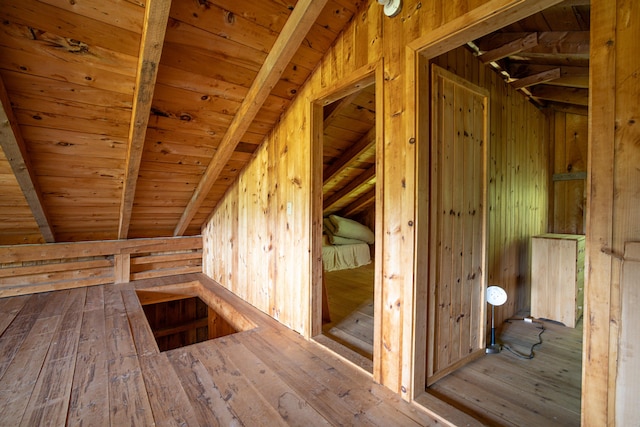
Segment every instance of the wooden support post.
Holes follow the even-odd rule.
[[[123,283],[129,283],[130,279],[130,254],[127,253],[123,254],[114,254],[114,280],[116,284]]]

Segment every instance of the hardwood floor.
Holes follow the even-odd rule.
[[[551,321],[543,321],[544,331],[541,336],[543,342],[534,348],[534,359],[522,359],[505,349],[499,354],[486,355],[442,379],[428,389],[428,393],[417,400],[422,404],[433,409],[441,404],[433,400],[433,396],[470,415],[484,425],[501,426],[580,426],[582,335],[582,320],[575,328],[568,328]],[[370,358],[373,339],[373,310],[372,305],[374,268],[372,264],[355,270],[347,270],[325,273],[328,298],[332,321],[323,326],[323,334]],[[521,320],[503,324],[499,332],[498,341],[520,354],[528,355],[540,332],[537,323],[526,323]],[[444,413],[449,409],[445,408],[440,413]]]
[[[135,283],[135,287],[197,282],[202,292],[230,305],[252,325],[248,330],[224,337],[165,352],[159,352],[136,295],[134,285],[106,285],[0,299],[0,426],[122,425],[259,426],[294,425],[299,426],[332,425],[399,425],[408,426],[441,425],[416,406],[403,401],[382,386],[375,384],[367,373],[347,363],[317,343],[308,341],[242,301],[202,275],[195,274]]]
[[[521,359],[504,348],[499,354],[489,354],[448,375],[429,388],[430,393],[464,411],[487,425],[504,426],[580,426],[582,358],[582,320],[575,329],[549,321],[543,321],[545,330],[541,336],[542,343],[534,348],[534,359]],[[502,343],[520,354],[528,355],[532,345],[538,342],[539,330],[536,323],[526,323],[522,320],[504,324],[497,342]]]
[[[373,348],[374,310],[373,304],[374,286],[374,263],[354,269],[324,272],[331,322],[323,324],[323,334],[365,357],[372,359]]]

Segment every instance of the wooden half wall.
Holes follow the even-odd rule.
[[[113,283],[124,283],[135,280],[198,272],[202,271],[202,236],[188,237],[121,240],[108,241],[0,246],[0,298],[3,297]]]

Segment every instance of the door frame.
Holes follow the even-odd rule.
[[[563,0],[489,0],[488,2],[408,43],[405,48],[406,93],[406,136],[416,144],[415,197],[415,225],[414,268],[413,312],[412,351],[408,354],[403,355],[405,363],[411,367],[411,401],[426,395],[426,383],[427,330],[429,269],[428,262],[417,262],[428,257],[429,251],[429,216],[430,206],[428,198],[431,183],[429,178],[431,114],[430,97],[423,95],[429,93],[430,79],[421,78],[428,73],[429,60],[464,44],[561,2]]]
[[[309,102],[311,125],[311,234],[311,260],[310,337],[312,338],[322,334],[322,282],[323,278],[322,253],[323,181],[322,173],[323,143],[323,110],[324,106],[375,83],[376,110],[375,119],[376,168],[375,239],[375,260],[381,259],[382,249],[382,231],[383,217],[382,202],[383,189],[381,176],[383,171],[382,163],[383,107],[383,72],[382,61],[360,68],[335,84],[326,88],[314,99]],[[379,357],[376,343],[380,341],[380,319],[382,311],[379,294],[381,287],[381,262],[375,262],[374,297],[374,352],[373,357],[374,363]],[[349,354],[343,354],[346,358]]]

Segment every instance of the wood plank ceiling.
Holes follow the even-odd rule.
[[[0,143],[0,244],[59,242],[198,234],[202,224],[287,107],[326,51],[365,1],[361,0],[120,0],[2,0],[0,38]],[[540,107],[586,110],[588,95],[589,1],[568,0],[558,5],[469,43],[483,60]],[[325,212],[352,215],[375,200],[374,86],[326,109],[324,172]]]
[[[0,84],[2,152],[0,156],[0,244],[36,243],[199,234],[202,223],[280,117],[340,31],[351,21],[362,0],[267,0],[244,2],[225,0],[82,0],[1,0]]]
[[[539,107],[552,107],[560,109],[586,110],[588,104],[590,4],[589,0],[568,0],[563,2],[470,43],[479,55],[480,60],[504,74],[505,80],[528,97]]]
[[[375,119],[375,85],[372,84],[357,92],[324,107],[323,162],[323,212],[325,216],[332,214],[353,218],[374,204],[376,176],[375,165],[376,146]]]

